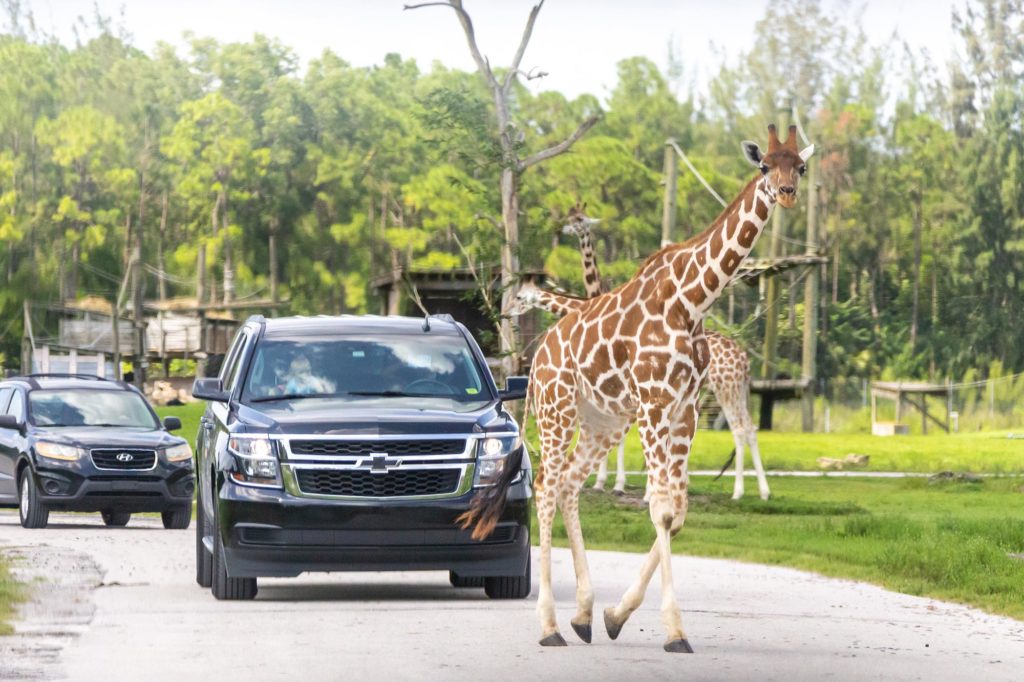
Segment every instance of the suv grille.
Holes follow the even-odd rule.
[[[109,449],[107,450],[92,450],[91,455],[93,462],[97,468],[119,470],[146,470],[151,469],[155,466],[156,458],[156,453],[152,450],[122,449]],[[129,459],[123,455],[129,455]]]
[[[464,453],[466,446],[466,439],[436,439],[430,440],[290,440],[290,449],[293,454],[310,455],[328,455],[357,456],[383,452],[392,456],[405,455],[458,455]]]
[[[389,497],[437,495],[455,492],[461,476],[461,469],[437,469],[394,471],[383,474],[373,474],[366,470],[300,470],[296,472],[298,484],[301,491],[308,494],[365,497]]]

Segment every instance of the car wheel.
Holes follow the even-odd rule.
[[[493,599],[523,599],[529,596],[531,589],[531,559],[528,557],[524,576],[506,576],[488,577],[484,579],[484,587],[486,595]]]
[[[219,600],[249,600],[255,598],[257,591],[257,578],[232,578],[227,575],[222,538],[219,525],[216,519],[216,501],[214,504],[215,514],[212,531],[213,541],[212,573],[211,590],[214,597]]]
[[[449,580],[452,586],[458,588],[475,588],[484,587],[484,577],[465,577],[460,575],[453,571],[449,571]]]
[[[167,511],[161,512],[162,522],[165,529],[187,529],[191,523],[192,515],[192,509],[190,504],[189,506]]]
[[[104,525],[111,527],[123,527],[127,525],[131,517],[131,512],[105,510],[100,512]]]
[[[196,521],[196,581],[199,586],[205,588],[210,588],[212,584],[212,558],[205,546],[203,540],[204,536],[211,534],[201,498],[197,494]]]
[[[19,513],[21,525],[25,528],[33,529],[47,527],[49,510],[39,499],[35,478],[31,468],[26,467],[22,475],[19,486]]]

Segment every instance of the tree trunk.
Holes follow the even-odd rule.
[[[231,303],[234,298],[234,279],[232,253],[232,247],[229,228],[229,209],[227,192],[228,191],[226,183],[222,192],[222,209],[221,216],[223,231],[222,242],[223,240],[223,255],[224,259],[223,274],[223,300],[225,304]]]
[[[274,220],[268,236],[268,252],[270,275],[270,295],[271,299],[275,304],[278,300],[278,269],[277,246],[276,220]]]
[[[198,305],[205,303],[206,289],[206,253],[207,249],[205,240],[200,235],[198,247],[196,270],[196,300]]]
[[[918,331],[920,281],[921,253],[922,211],[922,194],[919,190],[916,194],[913,209],[914,247],[912,273],[912,305],[910,331],[910,347],[912,354],[916,347]]]
[[[518,246],[518,177],[514,170],[506,167],[502,172],[501,181],[502,213],[505,230],[505,241],[502,248],[502,310],[500,345],[506,377],[516,374],[520,369],[519,345],[511,320],[503,314],[509,310],[517,292],[515,276],[519,271]]]
[[[159,300],[163,301],[167,299],[168,295],[166,275],[166,268],[164,248],[168,210],[168,194],[165,189],[162,199],[162,210],[156,247],[157,255],[157,266],[160,272],[158,279],[158,292]]]

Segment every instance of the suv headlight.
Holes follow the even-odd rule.
[[[168,462],[175,462],[192,459],[192,450],[188,443],[181,443],[168,447],[163,451]]]
[[[508,436],[506,437],[491,437],[480,440],[478,445],[476,474],[474,484],[476,486],[487,486],[496,484],[509,463],[509,457],[517,448],[521,447],[521,440],[519,436]]]
[[[252,437],[231,437],[228,443],[228,449],[234,460],[235,469],[228,474],[232,480],[243,485],[278,488],[282,487],[277,454],[276,442],[266,438]]]
[[[43,441],[37,441],[35,444],[35,450],[37,454],[49,459],[68,461],[77,461],[85,456],[85,450],[79,447],[67,444]]]

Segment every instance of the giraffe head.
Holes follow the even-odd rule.
[[[757,166],[765,177],[767,190],[770,196],[785,208],[792,208],[797,203],[797,190],[800,178],[806,170],[806,163],[814,151],[814,144],[810,145],[801,151],[797,150],[797,129],[795,125],[790,125],[786,141],[780,143],[777,134],[775,124],[768,125],[769,141],[767,153],[762,153],[758,145],[751,141],[742,141],[742,146],[744,154],[748,161]]]
[[[569,209],[567,216],[567,223],[563,228],[563,233],[568,234],[573,234],[579,238],[585,237],[589,237],[591,227],[601,220],[588,217],[585,213],[586,208],[586,204],[577,202],[577,204]]]
[[[540,296],[540,289],[532,282],[524,282],[520,287],[508,310],[508,315],[514,317],[524,314],[537,306]]]

